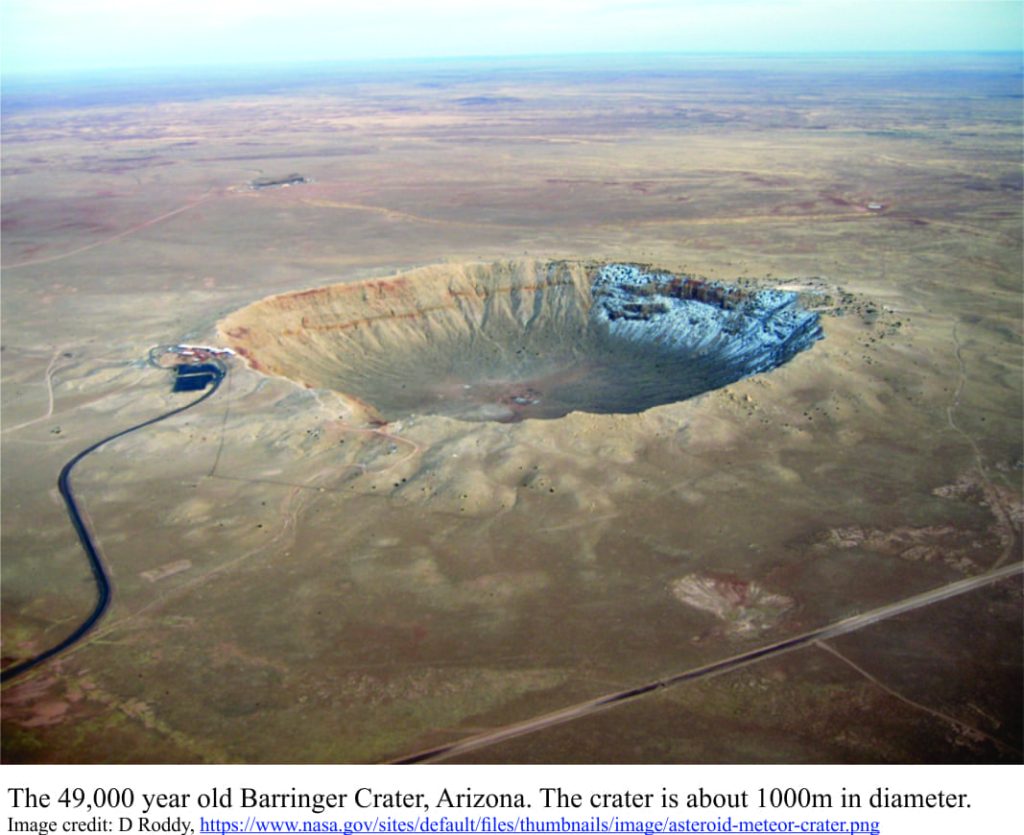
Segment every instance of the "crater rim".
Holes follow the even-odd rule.
[[[306,388],[333,391],[368,423],[386,423],[415,416],[440,415],[473,422],[560,418],[574,411],[602,414],[629,414],[688,399],[783,365],[824,336],[818,312],[803,306],[798,292],[762,286],[748,278],[730,283],[628,261],[515,259],[507,261],[444,263],[409,270],[386,277],[334,283],[267,296],[235,310],[218,322],[218,336],[259,373],[286,378]]]

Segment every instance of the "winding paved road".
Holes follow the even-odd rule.
[[[110,603],[111,593],[110,580],[99,553],[81,514],[74,495],[70,478],[73,469],[84,458],[112,441],[190,409],[212,396],[217,391],[227,372],[226,366],[215,361],[209,361],[217,366],[221,371],[207,391],[193,401],[106,437],[81,451],[65,464],[60,473],[58,480],[59,491],[67,507],[71,522],[89,561],[97,589],[97,600],[91,612],[79,626],[60,642],[32,657],[12,665],[0,672],[0,683],[4,683],[28,671],[79,642],[96,624],[105,613]]]

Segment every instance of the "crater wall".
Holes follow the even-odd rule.
[[[799,307],[795,294],[769,290],[752,292],[634,265],[524,260],[491,264],[437,265],[386,279],[331,286],[270,297],[235,312],[220,323],[220,336],[257,370],[287,377],[308,387],[336,390],[373,419],[388,421],[412,414],[443,414],[461,419],[512,421],[528,418],[556,418],[575,410],[599,413],[633,412],[686,398],[781,364],[822,336],[817,315]]]

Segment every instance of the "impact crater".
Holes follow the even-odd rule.
[[[658,405],[684,400],[783,364],[823,336],[818,314],[801,306],[796,293],[772,289],[747,289],[634,264],[523,260],[488,264],[446,264],[418,269],[386,279],[338,284],[265,298],[231,314],[219,323],[220,337],[260,372],[283,376],[311,388],[336,390],[371,420],[388,422],[415,415],[436,414],[464,420],[514,422],[529,418],[554,419],[575,411],[595,413],[637,413]]]

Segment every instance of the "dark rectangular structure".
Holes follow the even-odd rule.
[[[211,383],[219,379],[222,371],[215,365],[206,363],[193,365],[179,365],[176,369],[176,374],[173,392],[196,391],[204,389]]]

